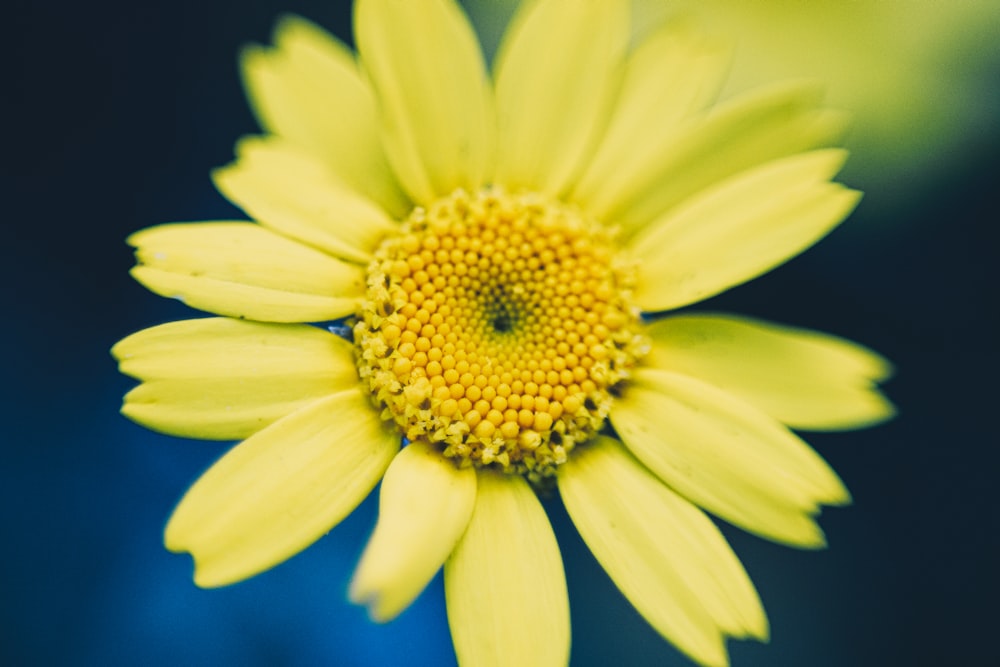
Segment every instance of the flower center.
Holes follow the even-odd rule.
[[[523,474],[536,483],[552,475],[576,444],[594,436],[608,415],[613,387],[625,378],[643,348],[636,311],[626,301],[632,273],[616,259],[611,235],[597,223],[586,219],[575,209],[529,193],[512,195],[491,187],[474,195],[459,191],[411,214],[399,233],[383,241],[368,269],[366,297],[354,330],[359,371],[384,419],[394,421],[408,439],[438,443],[443,454],[464,466],[492,467],[512,474]]]

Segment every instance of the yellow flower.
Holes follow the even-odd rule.
[[[809,86],[782,85],[713,106],[728,53],[684,24],[666,25],[632,49],[627,1],[542,0],[526,4],[506,35],[490,78],[471,28],[453,0],[359,0],[355,9],[359,57],[301,18],[282,20],[272,49],[251,48],[243,56],[244,83],[267,135],[240,141],[235,162],[213,174],[218,188],[256,220],[163,225],[136,233],[136,279],[153,291],[223,317],[173,322],[133,334],[113,348],[124,372],[142,381],[125,399],[124,415],[163,433],[209,439],[243,439],[189,490],[166,527],[166,546],[194,555],[196,584],[219,587],[255,575],[296,554],[336,525],[382,480],[378,522],[349,591],[380,622],[406,609],[442,565],[452,638],[461,664],[561,665],[567,663],[570,641],[568,601],[558,546],[536,491],[557,490],[586,543],[628,599],[661,634],[702,665],[725,665],[727,637],[768,639],[768,625],[756,592],[724,538],[700,508],[767,539],[802,547],[820,547],[819,506],[848,503],[848,491],[827,464],[788,428],[830,430],[874,424],[893,412],[873,384],[889,376],[888,364],[870,351],[826,335],[725,315],[646,316],[703,300],[765,272],[815,243],[853,209],[859,195],[830,181],[846,157],[834,144],[841,122]],[[344,319],[353,336],[310,324]]]

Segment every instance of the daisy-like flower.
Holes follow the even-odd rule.
[[[166,527],[166,547],[194,555],[196,584],[220,587],[263,572],[307,547],[349,514],[381,480],[379,518],[349,592],[381,622],[403,611],[443,565],[449,623],[460,664],[564,665],[571,640],[567,594],[558,545],[536,492],[557,490],[582,537],[619,588],[654,628],[694,660],[708,666],[727,664],[726,637],[768,638],[768,625],[757,593],[736,556],[703,510],[767,539],[810,549],[825,542],[815,520],[821,505],[844,505],[850,496],[836,475],[790,428],[830,430],[873,424],[893,411],[873,385],[890,372],[878,355],[834,337],[726,315],[657,315],[710,297],[767,271],[816,242],[853,210],[859,195],[831,181],[846,155],[832,146],[843,123],[807,85],[779,86],[712,106],[729,54],[682,23],[667,25],[632,47],[627,0],[539,0],[524,3],[500,48],[490,77],[472,29],[454,0],[357,0],[357,55],[301,18],[287,18],[277,27],[274,48],[249,48],[242,60],[248,96],[267,134],[239,141],[236,162],[213,173],[219,190],[256,220],[163,225],[137,232],[135,278],[151,290],[220,316],[169,323],[132,334],[113,349],[123,372],[142,381],[125,399],[124,414],[155,431],[189,437],[242,441],[206,472],[185,495]],[[313,324],[342,320],[348,335]]]

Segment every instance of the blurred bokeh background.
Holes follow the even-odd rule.
[[[257,130],[240,91],[235,54],[248,41],[264,42],[281,12],[298,12],[350,41],[350,3],[345,0],[103,0],[87,3],[14,1],[5,14],[2,285],[6,310],[0,336],[5,353],[0,444],[0,665],[446,665],[454,663],[439,580],[396,623],[377,627],[345,599],[346,584],[375,516],[372,500],[320,542],[285,564],[241,585],[205,592],[192,585],[190,559],[165,552],[160,539],[164,521],[189,483],[227,448],[225,444],[178,440],[150,433],[117,415],[120,399],[132,384],[117,373],[107,349],[132,331],[194,313],[144,291],[127,276],[133,259],[123,240],[129,232],[157,222],[244,217],[213,190],[207,171],[231,160],[234,139]],[[829,100],[856,115],[845,182],[868,191],[859,211],[823,243],[769,275],[714,299],[700,309],[726,310],[829,331],[867,344],[894,360],[899,372],[887,389],[901,415],[889,425],[854,433],[807,436],[853,490],[855,505],[823,514],[830,547],[821,553],[792,550],[722,527],[758,587],[771,619],[772,642],[730,644],[734,666],[996,665],[1000,655],[994,635],[1000,594],[997,481],[1000,467],[996,412],[1000,135],[1000,5],[993,0],[703,1],[636,0],[640,31],[674,13],[693,15],[714,33],[732,36],[737,47],[731,91],[784,76],[814,76],[829,82]],[[584,548],[557,501],[548,504],[563,550],[572,603],[574,665],[688,665],[627,604]],[[469,6],[490,52],[516,2],[479,0]]]

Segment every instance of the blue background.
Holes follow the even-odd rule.
[[[117,415],[130,381],[118,375],[107,350],[117,339],[141,328],[194,313],[142,290],[126,274],[133,260],[123,238],[133,230],[164,221],[243,217],[213,190],[207,170],[231,160],[233,140],[256,129],[240,91],[234,55],[247,40],[266,41],[281,11],[302,12],[349,40],[347,2],[268,1],[36,3],[11,2],[6,24],[3,244],[3,417],[0,435],[0,665],[446,665],[453,662],[439,579],[403,617],[388,626],[376,626],[345,599],[346,584],[375,516],[372,501],[302,555],[250,581],[221,590],[201,591],[192,584],[190,559],[165,552],[160,539],[164,522],[185,488],[227,448],[224,444],[180,440],[152,434]],[[1000,665],[994,633],[1000,582],[997,572],[997,316],[998,134],[992,133],[939,158],[938,177],[877,219],[862,209],[829,239],[770,275],[713,300],[701,309],[728,310],[830,331],[865,343],[889,356],[900,369],[887,390],[902,412],[897,421],[870,431],[808,437],[850,486],[856,503],[823,516],[831,549],[802,553],[723,527],[760,591],[772,623],[772,644],[731,643],[733,665]],[[549,507],[562,546],[570,589],[574,632],[573,665],[688,664],[631,609],[586,551],[557,501]]]

